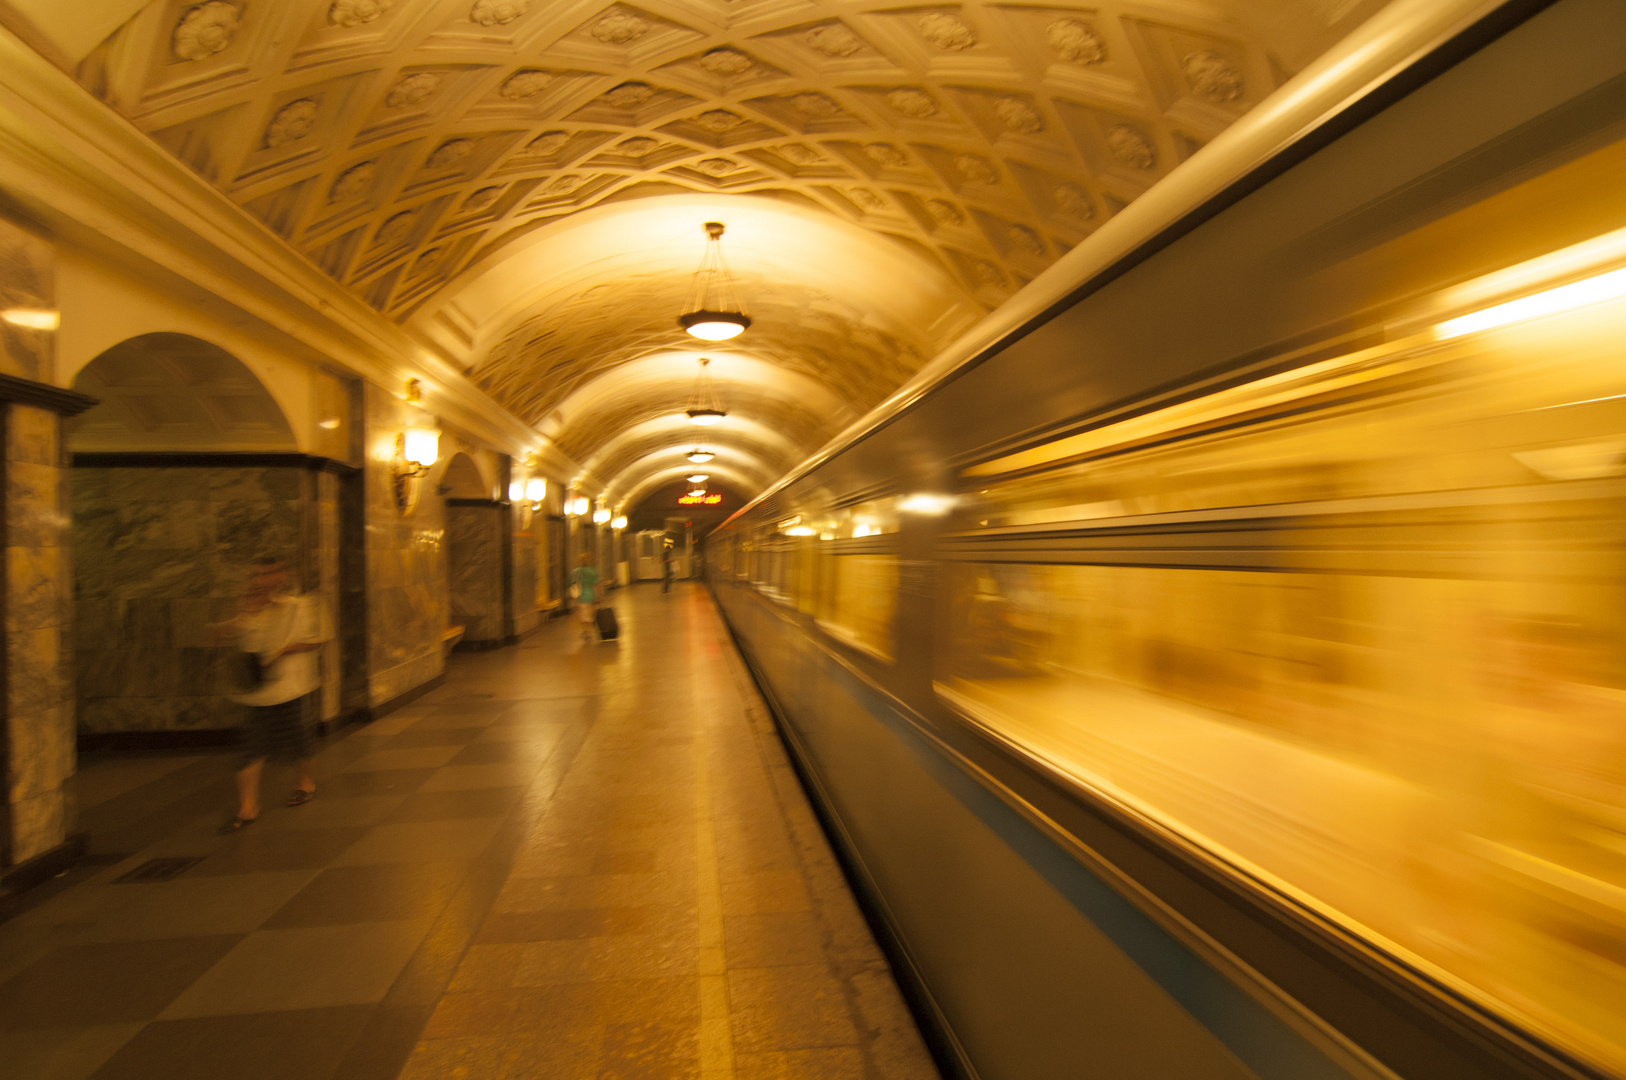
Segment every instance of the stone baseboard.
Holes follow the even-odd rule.
[[[0,877],[0,898],[8,897],[36,887],[51,880],[77,863],[86,853],[88,846],[88,833],[76,833],[57,846],[4,870]]]

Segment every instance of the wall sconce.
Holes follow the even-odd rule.
[[[392,470],[394,497],[398,507],[404,513],[410,511],[415,503],[415,490],[411,480],[424,476],[438,459],[440,431],[422,426],[411,426],[402,431],[397,438],[395,459]]]
[[[603,524],[611,520],[612,515],[608,509],[601,509],[594,511],[592,519],[595,524]]]
[[[584,516],[589,512],[590,506],[589,500],[584,497],[578,497],[566,500],[564,507],[565,514],[569,516]]]
[[[545,478],[533,477],[524,482],[524,499],[531,503],[533,510],[540,509],[547,492],[547,483]]]
[[[628,524],[628,520],[626,516],[622,515],[616,515],[611,522],[612,529],[617,531],[624,530]]]

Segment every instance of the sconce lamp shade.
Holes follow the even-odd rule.
[[[612,519],[611,524],[613,529],[618,530],[623,530],[627,527],[628,519],[623,515],[618,515]]]
[[[414,426],[405,429],[402,447],[402,456],[406,461],[425,468],[434,464],[438,458],[439,431],[431,428]]]
[[[573,516],[582,516],[587,514],[590,507],[589,500],[584,497],[578,497],[570,502],[568,509]]]
[[[602,524],[608,522],[611,518],[611,512],[605,509],[599,509],[593,512],[592,520],[597,524]]]
[[[523,494],[526,500],[533,503],[539,503],[545,498],[547,489],[546,479],[532,477],[524,483]]]

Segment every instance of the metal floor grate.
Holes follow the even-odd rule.
[[[115,879],[113,883],[120,884],[155,883],[170,881],[203,861],[204,857],[176,857],[151,859]]]

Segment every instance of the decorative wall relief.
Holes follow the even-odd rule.
[[[395,6],[396,0],[336,0],[331,5],[328,12],[328,20],[331,25],[348,28],[373,22]]]
[[[443,143],[430,155],[425,164],[426,169],[434,171],[442,171],[459,167],[472,155],[475,144],[469,139],[452,139]]]
[[[409,234],[416,214],[411,211],[404,211],[390,217],[380,227],[374,238],[374,246],[390,246],[404,241]]]
[[[536,70],[525,70],[514,74],[504,81],[499,92],[501,96],[510,100],[527,100],[540,94],[554,81],[554,77],[548,72]]]
[[[528,142],[525,149],[527,153],[538,155],[551,155],[558,152],[569,142],[571,137],[570,133],[562,131],[550,131],[542,133]]]
[[[220,53],[230,46],[240,25],[240,14],[237,6],[224,0],[209,0],[187,10],[179,20],[171,36],[171,46],[175,56],[185,61],[199,61]]]
[[[594,24],[589,32],[596,39],[606,44],[623,45],[629,44],[645,36],[650,31],[650,24],[644,19],[632,13],[623,11],[612,11],[601,18]]]
[[[1091,25],[1076,19],[1062,18],[1050,23],[1046,31],[1047,42],[1057,55],[1069,62],[1087,66],[1101,63],[1108,57],[1105,43]]]
[[[968,181],[989,185],[993,185],[999,183],[999,175],[993,164],[986,159],[976,155],[962,154],[954,158],[955,169]]]
[[[1182,60],[1182,68],[1188,83],[1198,96],[1217,102],[1228,102],[1241,98],[1243,91],[1243,79],[1236,67],[1216,53],[1204,49],[1187,54]]]
[[[81,725],[89,732],[220,729],[236,726],[239,708],[231,703],[231,650],[215,646],[207,627],[233,614],[252,560],[265,555],[282,559],[295,569],[300,589],[318,590],[321,582],[304,570],[316,564],[317,552],[306,552],[307,537],[315,534],[315,475],[300,467],[195,467],[191,468],[100,467],[72,469],[78,700]]]
[[[752,70],[754,63],[749,56],[739,51],[725,47],[713,49],[701,56],[699,60],[700,66],[707,71],[717,75],[732,77],[737,77],[745,74]]]
[[[1045,127],[1044,120],[1031,104],[1019,98],[1013,97],[1005,97],[998,100],[994,106],[995,113],[1006,128],[1011,131],[1022,134],[1033,134],[1043,131]]]
[[[653,96],[654,91],[648,84],[637,82],[627,82],[619,85],[602,95],[601,100],[614,108],[629,109],[646,104]]]
[[[1114,158],[1137,169],[1148,170],[1156,165],[1156,151],[1148,137],[1142,131],[1128,125],[1116,125],[1108,129],[1105,136],[1108,148]]]
[[[791,100],[792,106],[802,115],[815,119],[828,119],[840,115],[843,111],[840,105],[824,94],[815,92],[796,94]]]
[[[824,55],[836,58],[843,58],[851,56],[864,48],[863,43],[844,25],[837,22],[827,25],[815,27],[807,31],[806,40],[809,46]]]
[[[508,25],[529,11],[529,0],[476,0],[470,11],[470,21],[482,26]]]
[[[934,12],[921,17],[918,22],[919,29],[924,37],[938,48],[947,51],[962,51],[976,45],[978,40],[974,31],[958,16],[948,13]]]
[[[696,118],[701,126],[715,133],[722,134],[736,129],[746,122],[739,114],[726,110],[716,109],[703,112]]]
[[[887,101],[893,110],[904,116],[915,119],[925,119],[937,115],[938,109],[934,100],[926,92],[913,88],[898,88],[887,93]]]
[[[392,109],[404,108],[419,105],[434,95],[441,85],[442,77],[438,74],[431,72],[414,72],[402,76],[392,85],[385,98],[385,107]]]
[[[1063,213],[1080,220],[1091,220],[1094,216],[1094,206],[1089,196],[1081,187],[1068,183],[1061,183],[1053,189],[1052,194],[1058,207]]]
[[[318,111],[317,103],[312,99],[302,97],[281,107],[268,124],[263,137],[263,145],[268,148],[277,148],[305,138],[314,126]]]
[[[471,212],[486,209],[495,203],[503,189],[499,186],[491,186],[478,189],[467,197],[462,205],[461,210]]]
[[[377,174],[376,162],[365,161],[351,167],[339,175],[335,180],[329,194],[329,202],[337,203],[360,197],[370,191]]]

